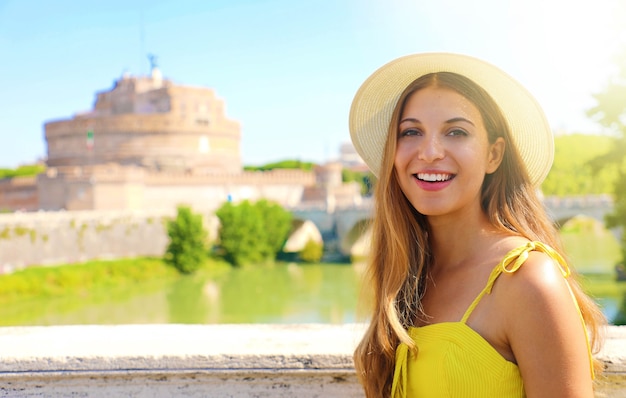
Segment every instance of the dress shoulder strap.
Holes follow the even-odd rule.
[[[551,247],[540,242],[532,241],[524,245],[510,251],[494,269],[491,273],[486,286],[471,304],[464,315],[461,322],[466,323],[469,317],[484,295],[491,293],[494,284],[499,275],[503,273],[513,273],[517,271],[527,259],[530,252],[535,251],[540,251],[546,254],[556,261],[564,278],[566,278],[566,284],[575,306],[579,313],[581,323],[585,333],[590,365],[591,378],[595,379],[592,350],[588,332],[583,316],[573,291],[567,279],[571,273],[570,269],[561,255]]]
[[[545,253],[557,262],[564,277],[567,278],[570,274],[570,270],[567,264],[560,254],[549,246],[537,241],[531,241],[508,252],[497,266],[493,270],[489,276],[487,284],[467,309],[461,321],[465,323],[484,295],[491,293],[494,284],[497,278],[503,273],[513,273],[517,271],[527,259],[531,251],[540,251]]]

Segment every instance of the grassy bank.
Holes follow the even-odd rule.
[[[139,258],[110,260],[106,261],[91,261],[78,264],[40,267],[35,266],[10,274],[0,275],[0,305],[35,297],[85,296],[112,288],[119,289],[140,283],[171,281],[181,277],[178,271],[164,262],[161,258],[139,257]],[[229,268],[228,264],[220,261],[211,259],[197,272],[218,274]]]

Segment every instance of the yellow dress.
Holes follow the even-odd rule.
[[[421,327],[409,328],[408,333],[419,348],[416,355],[410,352],[406,344],[401,343],[396,350],[396,362],[391,397],[396,398],[418,397],[423,398],[444,398],[525,397],[524,387],[518,366],[502,357],[485,339],[466,324],[467,319],[485,294],[489,294],[496,280],[501,273],[514,273],[526,261],[529,252],[536,250],[547,254],[559,263],[563,276],[568,277],[570,270],[560,255],[550,247],[539,242],[530,242],[525,245],[515,249],[508,253],[492,272],[485,287],[468,308],[461,321],[437,323]],[[592,378],[593,376],[593,361],[588,338],[587,341]]]

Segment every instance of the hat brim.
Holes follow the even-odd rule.
[[[351,106],[349,120],[349,127],[352,141],[356,150],[375,176],[379,176],[383,153],[392,113],[403,90],[413,81],[426,74],[438,72],[453,72],[469,78],[488,92],[500,108],[508,124],[515,145],[525,164],[531,183],[538,188],[551,168],[554,156],[554,138],[546,117],[541,107],[532,95],[518,82],[500,69],[486,62],[466,55],[447,53],[423,53],[401,57],[386,64],[374,72],[361,86],[357,92]]]

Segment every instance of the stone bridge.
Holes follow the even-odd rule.
[[[361,249],[366,243],[368,229],[367,224],[371,218],[373,207],[373,201],[372,197],[365,197],[360,203],[345,207],[328,206],[324,203],[297,206],[289,209],[297,220],[311,221],[318,229],[322,237],[327,252],[338,253],[345,256],[360,255]],[[544,204],[549,215],[558,225],[562,225],[573,217],[582,215],[593,218],[604,224],[604,216],[613,211],[614,205],[612,197],[608,195],[588,195],[584,196],[560,197],[552,196],[544,198]],[[621,231],[614,229],[613,234],[619,239]]]
[[[593,218],[603,223],[605,216],[613,211],[614,207],[613,199],[609,194],[603,195],[594,195],[563,197],[551,196],[544,198],[543,202],[549,215],[561,226],[568,220],[576,216],[583,215]]]

